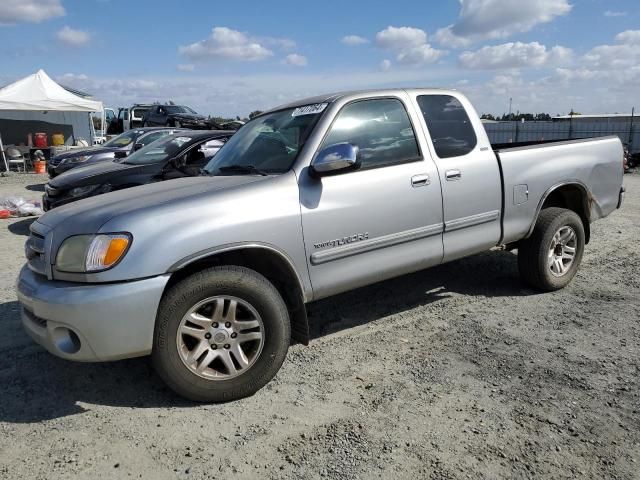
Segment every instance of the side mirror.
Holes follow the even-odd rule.
[[[357,159],[358,153],[358,147],[348,143],[338,143],[326,147],[320,151],[311,164],[310,169],[312,176],[319,177],[333,174],[338,172],[359,169],[359,163]]]
[[[133,149],[133,151],[137,151],[144,147],[144,144],[140,143],[135,143]]]

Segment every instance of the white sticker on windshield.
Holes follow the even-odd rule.
[[[296,117],[298,116],[315,114],[320,113],[327,107],[328,103],[319,103],[317,104],[308,105],[296,108],[293,112],[291,117]]]

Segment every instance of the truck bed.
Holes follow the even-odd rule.
[[[531,229],[544,200],[550,192],[560,185],[569,184],[584,190],[588,199],[589,222],[592,222],[609,214],[617,207],[623,172],[622,168],[623,148],[617,135],[597,138],[562,141],[522,142],[526,144],[492,144],[502,172],[504,197],[503,206],[503,228],[502,243],[507,244],[528,235]]]

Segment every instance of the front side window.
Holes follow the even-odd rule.
[[[417,100],[423,115],[437,155],[441,158],[448,158],[466,155],[472,151],[478,143],[474,128],[463,106],[455,97],[448,95],[420,95]]]
[[[331,127],[327,136],[324,140],[321,149],[339,143],[349,143],[358,147],[358,155],[362,169],[379,167],[419,160],[421,156],[413,129],[404,105],[398,99],[384,99],[361,100],[347,105],[340,111]]]

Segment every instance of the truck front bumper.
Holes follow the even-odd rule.
[[[83,284],[48,280],[25,267],[21,270],[16,286],[18,299],[21,304],[21,314],[23,326],[32,339],[56,356],[75,361],[94,362],[115,360],[145,355],[151,353],[156,314],[169,274],[130,282],[106,284]]]

